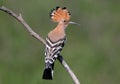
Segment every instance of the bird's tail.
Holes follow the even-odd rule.
[[[52,80],[53,76],[53,74],[54,64],[48,64],[50,65],[46,65],[43,73],[43,77],[41,78],[48,80]]]
[[[57,6],[56,9],[53,9],[50,14],[51,19],[55,22],[59,22],[63,20],[67,22],[70,20],[70,16],[71,16],[70,12],[68,11],[66,7],[64,7],[62,8]]]

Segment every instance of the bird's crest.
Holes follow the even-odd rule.
[[[63,21],[68,22],[69,22],[71,14],[70,13],[67,9],[66,7],[60,8],[62,7],[57,6],[56,9],[51,10],[50,17],[52,20],[52,21],[57,22]]]

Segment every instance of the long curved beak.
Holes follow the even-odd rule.
[[[80,26],[80,24],[72,21],[70,21],[69,24],[72,24]]]

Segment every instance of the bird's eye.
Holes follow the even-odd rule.
[[[67,22],[65,19],[64,22]]]

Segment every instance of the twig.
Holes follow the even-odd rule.
[[[73,72],[65,61],[61,55],[59,55],[58,58],[57,58],[64,67],[68,72],[70,76],[73,80],[75,84],[80,84],[79,80],[77,78]]]
[[[3,6],[1,8],[0,6],[0,10],[8,14],[13,17],[21,23],[27,30],[32,36],[41,42],[45,45],[46,45],[46,42],[42,37],[32,30],[32,28],[26,23],[22,17],[22,16],[20,13],[19,16],[14,13],[14,12],[7,8]],[[75,84],[80,84],[79,80],[77,78],[73,72],[65,61],[62,56],[58,56],[58,59],[61,64],[62,64],[69,74],[70,76],[73,80]]]
[[[22,15],[20,13],[19,16],[14,13],[14,12],[7,8],[3,6],[1,8],[0,6],[0,10],[1,10],[5,12],[16,19],[17,20],[26,28],[31,35],[40,41],[45,45],[46,43],[44,39],[35,32],[34,32],[30,26],[26,23],[22,17]]]

